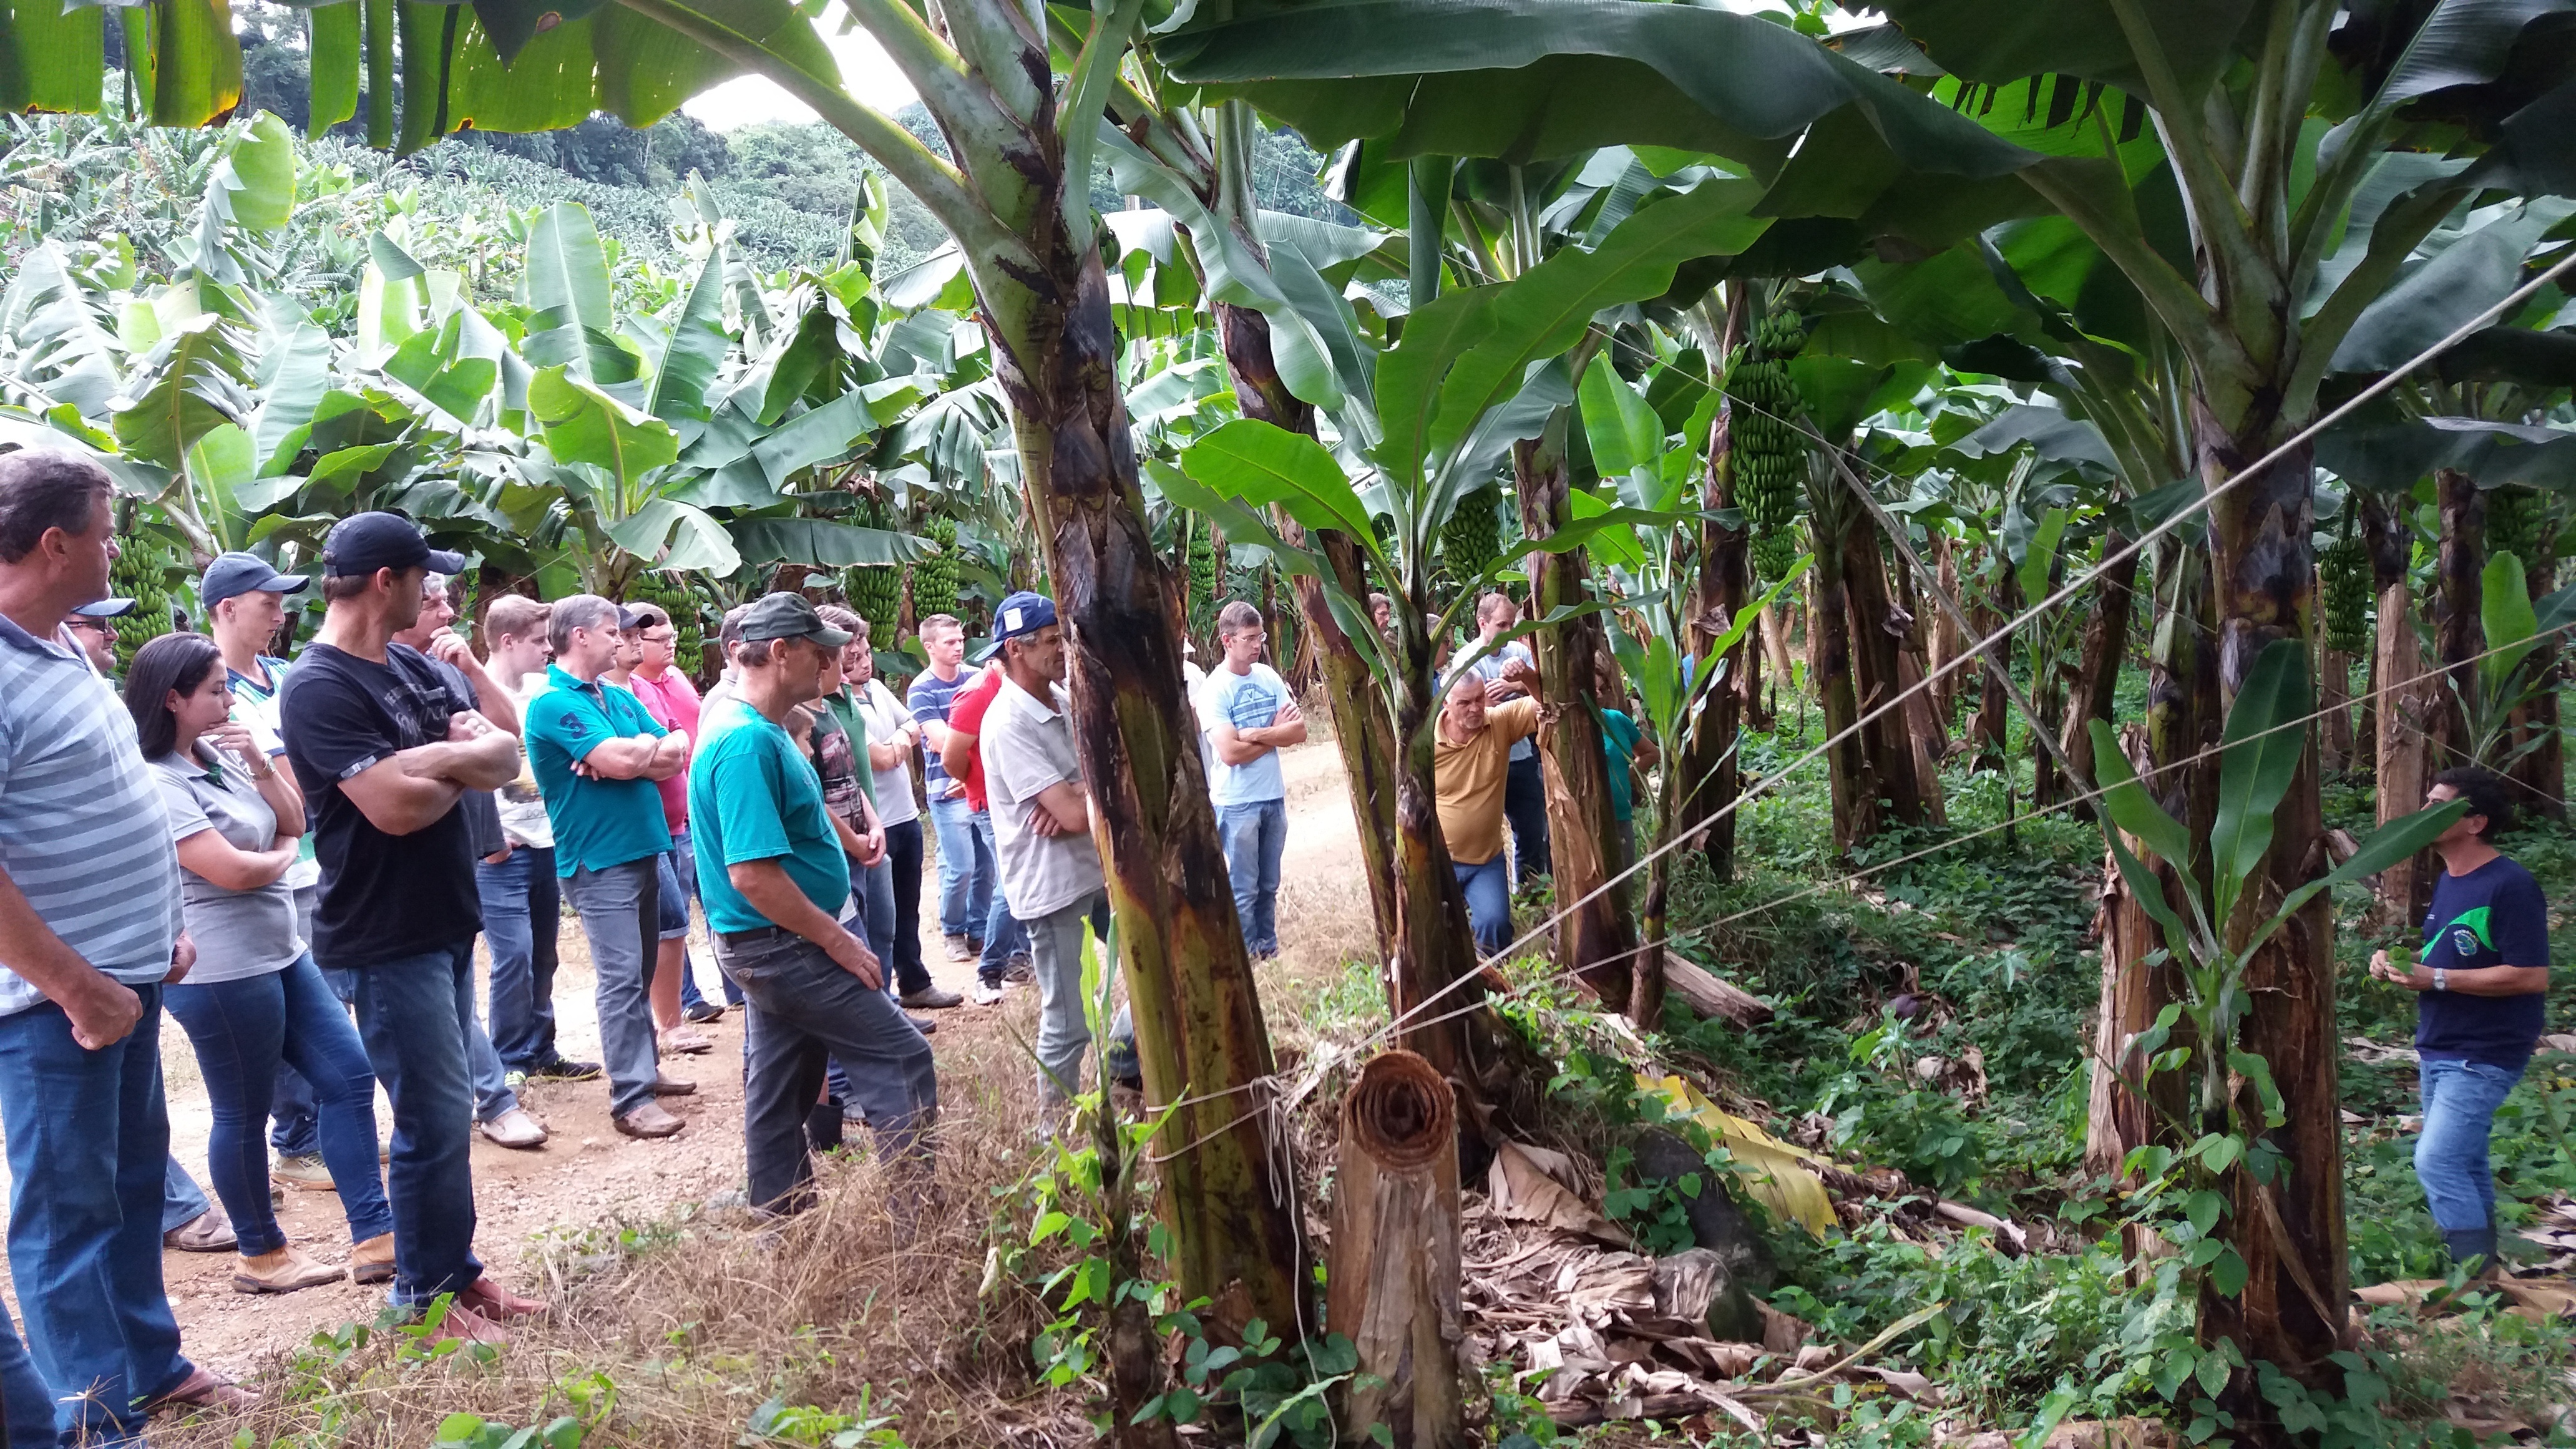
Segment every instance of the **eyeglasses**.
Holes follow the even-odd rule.
[[[1257,630],[1236,633],[1226,636],[1229,642],[1241,641],[1256,644],[1266,643],[1268,638],[1266,631]]]
[[[665,646],[675,643],[676,635],[673,631],[646,632],[637,636],[639,642]]]
[[[93,630],[102,634],[111,634],[114,628],[107,621],[81,615],[71,615],[66,622],[73,628]]]

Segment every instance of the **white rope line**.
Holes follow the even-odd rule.
[[[1727,816],[1904,703],[2068,599],[2115,564],[2141,552],[2244,483],[2259,476],[2411,373],[2522,303],[2576,265],[2576,248],[2569,254],[2396,369],[2389,372],[2189,504],[2029,607],[1960,655],[1927,672],[1924,678],[1864,713],[1849,726],[1747,788],[1707,818],[1708,824]],[[1658,858],[1687,844],[1689,836],[1667,842],[1575,901],[1568,903],[1496,954],[1506,955],[1529,943]],[[1390,1026],[1401,1029],[1416,1014],[1478,976],[1471,972],[1457,977],[1400,1014]]]

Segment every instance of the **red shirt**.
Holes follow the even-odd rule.
[[[666,667],[660,680],[649,680],[639,672],[629,672],[629,686],[650,717],[666,728],[688,734],[693,756],[699,729],[702,702],[694,686],[678,668]],[[669,829],[675,832],[687,830],[689,772],[685,769],[674,777],[656,782]]]
[[[981,755],[981,724],[988,708],[997,696],[1004,677],[999,667],[989,667],[971,687],[957,695],[947,720],[948,728],[979,736],[976,747],[970,751],[962,781],[971,810],[980,813],[988,809]]]

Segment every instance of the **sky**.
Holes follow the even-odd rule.
[[[697,96],[683,105],[683,110],[712,129],[722,132],[765,121],[812,122],[817,115],[765,77],[744,75]],[[847,87],[860,100],[889,113],[915,101],[918,95],[873,37],[856,29],[850,33],[825,37],[839,64]]]

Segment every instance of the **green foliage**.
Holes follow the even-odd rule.
[[[1984,1170],[1982,1137],[1950,1092],[1919,1084],[1912,1069],[1916,1056],[1909,1051],[1903,1023],[1891,1014],[1875,1029],[1863,1034],[1848,1050],[1854,1069],[1826,1090],[1817,1109],[1832,1118],[1832,1140],[1846,1155],[1898,1168],[1911,1181],[1949,1198],[1973,1191]]]
[[[436,1446],[454,1446],[458,1449],[576,1449],[586,1440],[581,1422],[569,1416],[558,1417],[540,1427],[514,1428],[507,1424],[492,1422],[474,1414],[461,1412],[448,1415],[441,1422],[431,1443]]]
[[[844,588],[852,609],[869,624],[871,647],[892,648],[898,636],[902,601],[903,582],[897,569],[888,566],[854,568],[846,572]]]
[[[813,1449],[902,1449],[905,1444],[893,1415],[870,1413],[873,1390],[863,1388],[858,1406],[850,1414],[828,1411],[813,1406],[791,1404],[774,1395],[753,1411],[740,1443],[753,1446],[775,1444],[809,1446]]]
[[[2350,655],[2365,654],[2371,646],[2369,612],[2374,594],[2372,568],[2365,542],[2356,534],[2348,532],[2317,556],[2323,589],[2326,640],[2328,648]]]
[[[120,673],[130,666],[134,653],[151,639],[170,632],[172,624],[171,602],[168,581],[178,564],[167,544],[153,534],[130,530],[117,535],[118,555],[110,569],[110,593],[135,600],[133,609],[114,620],[116,662]]]
[[[939,550],[911,572],[910,584],[915,623],[933,614],[958,612],[961,587],[958,526],[955,520],[942,516],[930,520],[925,533]]]
[[[1794,423],[1799,398],[1787,364],[1805,345],[1804,327],[1796,312],[1780,311],[1765,314],[1727,372],[1726,391],[1733,404],[1728,420],[1734,499],[1745,520],[1753,562],[1760,578],[1782,579],[1798,551],[1793,525],[1804,500],[1807,450],[1805,438]]]
[[[1463,495],[1439,533],[1439,554],[1442,570],[1449,582],[1452,595],[1483,575],[1502,551],[1503,544],[1499,497],[1495,492],[1481,490]]]

